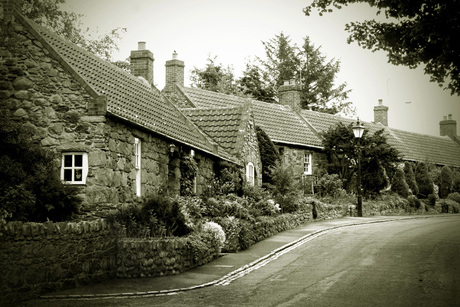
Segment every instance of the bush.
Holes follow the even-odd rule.
[[[59,157],[53,152],[46,150],[39,145],[32,142],[30,137],[33,132],[1,113],[0,116],[0,212],[6,211],[6,220],[13,220],[35,222],[44,222],[48,220],[57,222],[69,219],[77,212],[81,203],[81,199],[78,195],[78,187],[64,185],[60,179]]]
[[[460,193],[456,192],[449,194],[447,198],[448,199],[452,200],[460,204]]]
[[[393,177],[392,181],[391,190],[397,193],[401,196],[405,198],[409,196],[409,187],[405,179],[404,171],[400,169],[397,169]]]
[[[436,205],[436,201],[437,199],[435,195],[433,194],[429,194],[428,197],[428,203],[429,205],[434,207]]]
[[[404,171],[406,182],[408,185],[413,195],[418,195],[419,191],[417,183],[415,179],[415,175],[413,170],[412,163],[408,162],[405,162],[404,165]]]
[[[256,131],[258,143],[262,165],[262,177],[264,180],[264,184],[274,185],[271,169],[276,166],[276,163],[280,161],[279,154],[274,145],[267,134],[258,126],[256,126]]]
[[[275,201],[280,204],[282,212],[286,213],[293,212],[297,210],[298,190],[294,180],[294,176],[292,166],[286,166],[280,163],[276,163],[278,164],[272,169],[272,175],[274,183],[272,187],[272,191]]]
[[[452,190],[453,180],[453,174],[451,170],[448,166],[443,166],[441,170],[440,179],[440,191],[439,195],[441,198],[445,198],[450,194]]]
[[[427,198],[429,194],[433,194],[434,190],[433,189],[433,182],[428,173],[428,171],[427,167],[425,163],[421,162],[417,166],[415,173],[415,177],[419,190],[419,192],[417,196],[419,198]]]
[[[233,193],[241,196],[243,193],[243,187],[246,181],[246,180],[242,171],[238,166],[232,163],[224,161],[220,161],[218,165],[216,172],[216,178],[215,193],[220,195],[224,195]]]
[[[217,223],[208,221],[203,224],[202,229],[204,232],[208,232],[212,234],[212,236],[221,244],[219,244],[221,249],[226,240],[226,238],[225,234],[221,226]]]
[[[133,205],[114,214],[108,217],[108,220],[112,225],[122,227],[124,234],[128,237],[144,238],[148,237],[183,236],[189,234],[192,230],[193,223],[188,218],[181,208],[179,201],[168,197],[158,195],[147,199],[139,204]]]
[[[325,174],[320,178],[318,182],[319,190],[321,194],[321,196],[325,196],[328,195],[334,197],[335,197],[341,193],[343,189],[343,183],[342,181],[337,174]]]
[[[453,174],[453,181],[452,192],[459,192],[460,194],[460,171],[457,169]]]
[[[414,195],[411,195],[407,198],[409,202],[409,206],[416,209],[419,209],[422,205],[421,201]]]

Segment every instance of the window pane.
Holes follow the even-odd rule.
[[[74,166],[77,167],[82,167],[83,165],[83,155],[78,154],[74,156],[75,158]]]
[[[72,155],[64,155],[64,167],[72,167]]]
[[[82,169],[75,169],[75,173],[74,171],[75,176],[74,181],[82,181]]]
[[[72,170],[70,169],[65,169],[64,172],[64,181],[72,181]]]

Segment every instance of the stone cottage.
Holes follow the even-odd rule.
[[[247,109],[237,109],[244,121],[239,121],[238,131],[233,131],[239,144],[241,138],[253,143],[246,146],[237,145],[250,155],[250,159],[237,158],[228,152],[224,142],[217,142],[184,115],[153,86],[153,55],[142,46],[131,54],[132,70],[135,76],[95,56],[24,17],[16,7],[16,1],[2,0],[0,9],[0,86],[1,108],[14,118],[33,130],[31,138],[44,147],[52,150],[61,156],[61,178],[66,184],[78,186],[84,199],[83,212],[94,214],[116,208],[121,204],[128,204],[140,197],[151,195],[161,190],[173,195],[179,194],[181,177],[180,168],[181,159],[195,159],[199,168],[194,179],[194,190],[199,195],[213,178],[215,164],[219,161],[226,161],[245,167],[250,162],[258,169],[260,162],[257,146],[254,142],[253,135],[243,136],[244,132],[250,133],[252,122]]]
[[[357,122],[357,120],[319,112],[301,109],[300,90],[294,81],[287,81],[279,89],[279,104],[268,103],[252,100],[252,106],[256,125],[261,127],[268,135],[278,149],[283,160],[293,166],[296,179],[301,177],[307,186],[314,183],[321,171],[325,158],[323,151],[321,134],[340,122],[346,125]],[[374,109],[374,122],[363,122],[366,129],[372,134],[379,130],[384,129],[388,143],[397,149],[401,154],[404,160],[415,162],[429,162],[441,166],[460,167],[460,144],[456,131],[456,122],[450,115],[440,122],[440,136],[431,136],[392,128],[388,127],[388,108],[381,100]],[[185,87],[183,77],[184,63],[176,59],[166,62],[167,74],[166,84],[162,92],[176,105],[180,108],[210,109],[234,107],[247,103],[247,98],[213,92],[197,88]],[[168,69],[169,65],[174,66],[174,72],[168,76]]]

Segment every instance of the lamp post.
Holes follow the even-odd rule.
[[[361,155],[360,140],[362,137],[365,129],[363,125],[360,123],[359,118],[358,118],[356,126],[352,127],[355,138],[358,140],[358,183],[357,187],[358,205],[357,204],[358,211],[358,217],[362,217],[363,216],[362,207],[362,199],[361,178]]]

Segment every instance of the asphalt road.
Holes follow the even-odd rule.
[[[65,301],[47,302],[47,306],[284,306],[460,306],[460,215],[450,215],[347,227],[328,232],[281,256],[277,259],[225,286],[215,286],[167,296],[123,299],[108,299],[93,301]]]

